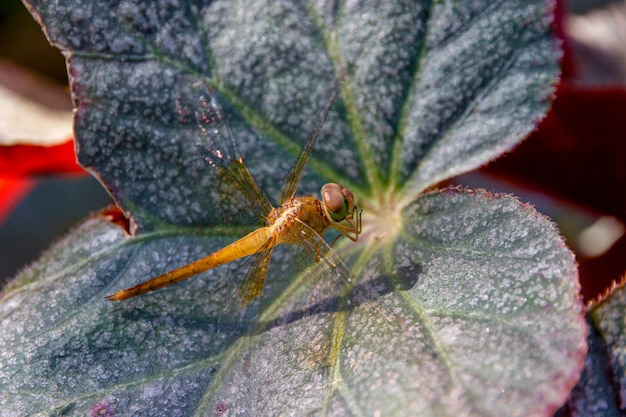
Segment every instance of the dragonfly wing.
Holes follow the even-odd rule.
[[[302,240],[298,243],[309,255],[314,257],[315,261],[320,264],[320,268],[324,269],[325,271],[329,272],[343,284],[347,285],[353,281],[354,275],[351,269],[339,255],[324,239],[321,235],[304,223],[298,220],[302,226],[309,230],[310,239]]]
[[[200,129],[199,143],[203,149],[203,159],[215,170],[216,180],[216,188],[211,192],[218,192],[220,200],[224,200],[225,206],[243,209],[250,211],[263,221],[272,208],[271,203],[254,178],[244,161],[229,122],[216,94],[210,86],[203,84],[199,93],[199,103],[192,106],[193,112],[177,101],[178,113],[182,120],[187,121],[195,120]]]
[[[271,259],[272,253],[276,245],[276,239],[272,237],[263,248],[256,253],[253,257],[252,265],[247,272],[244,280],[238,290],[239,298],[243,306],[247,306],[251,302],[260,297],[262,293],[269,264]]]
[[[312,151],[320,134],[324,123],[339,94],[339,84],[337,81],[333,86],[332,93],[326,105],[313,130],[310,134],[294,165],[283,180],[279,195],[279,205],[294,196],[300,183],[305,168]]]

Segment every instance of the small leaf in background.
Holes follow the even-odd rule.
[[[556,413],[554,417],[617,417],[624,414],[619,410],[623,408],[620,403],[610,362],[606,342],[602,337],[594,324],[590,321],[590,333],[588,337],[589,349],[580,381],[572,391],[571,397],[561,409]]]
[[[125,415],[473,415],[550,416],[566,400],[583,367],[586,331],[574,259],[550,221],[512,197],[452,188],[419,195],[442,180],[484,164],[518,143],[545,113],[557,77],[559,52],[550,30],[550,5],[544,2],[425,2],[345,5],[262,2],[236,3],[96,2],[58,4],[31,1],[31,10],[67,57],[76,112],[75,125],[79,161],[97,175],[138,229],[134,239],[100,215],[85,222],[6,287],[0,307],[0,380],[2,413],[82,415],[103,412]],[[342,79],[340,96],[329,115],[299,192],[314,193],[324,181],[336,181],[353,188],[364,210],[364,231],[358,244],[336,247],[356,275],[347,288],[317,266],[297,263],[284,246],[276,248],[262,299],[245,310],[232,298],[234,284],[245,275],[245,261],[231,263],[159,292],[117,303],[104,302],[105,295],[198,259],[243,235],[239,219],[227,210],[231,196],[216,192],[218,177],[205,160],[207,142],[192,119],[204,90],[212,88],[225,109],[245,160],[265,191],[274,196],[338,76]]]
[[[590,316],[597,331],[599,342],[603,348],[596,360],[605,360],[605,365],[604,369],[599,370],[600,376],[608,380],[608,387],[604,388],[608,406],[616,407],[622,414],[626,408],[624,400],[626,396],[626,315],[625,311],[626,301],[626,294],[622,284],[615,289],[606,299],[593,306],[590,311]],[[588,397],[584,400],[589,401]]]

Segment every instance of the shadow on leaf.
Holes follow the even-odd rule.
[[[346,295],[338,295],[326,298],[305,308],[290,312],[271,320],[259,323],[257,327],[257,333],[261,333],[277,327],[283,326],[314,315],[324,313],[332,313],[342,311],[351,311],[366,303],[374,301],[382,297],[395,291],[409,291],[418,281],[423,269],[421,265],[413,264],[409,266],[400,268],[393,274],[381,274],[376,277],[355,285],[350,288]]]

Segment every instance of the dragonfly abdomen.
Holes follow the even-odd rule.
[[[109,300],[122,300],[156,290],[180,281],[221,265],[254,254],[263,248],[269,240],[272,232],[270,227],[262,227],[257,229],[240,239],[211,254],[192,263],[178,268],[129,288],[120,291],[105,297]]]

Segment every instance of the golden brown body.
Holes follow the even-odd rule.
[[[246,304],[261,295],[272,252],[275,246],[282,243],[300,243],[315,254],[316,261],[323,256],[321,250],[325,243],[322,236],[328,228],[332,228],[353,241],[357,240],[361,231],[360,211],[350,190],[335,183],[325,184],[321,190],[321,200],[309,196],[294,197],[307,162],[319,135],[323,124],[340,90],[335,89],[290,172],[286,176],[279,195],[280,207],[274,208],[253,177],[240,154],[216,96],[210,90],[208,97],[200,97],[205,111],[197,115],[201,131],[207,135],[211,132],[211,145],[206,160],[216,170],[218,179],[231,186],[232,191],[248,202],[253,202],[259,216],[265,220],[265,225],[210,255],[134,286],[107,296],[107,300],[122,300],[162,288],[223,264],[248,256],[256,256],[251,268],[246,275],[240,291],[241,301]],[[335,257],[334,261],[328,260],[328,264],[335,267],[343,263]],[[185,109],[179,109],[179,114],[185,114]]]
[[[240,239],[209,255],[192,263],[173,270],[134,286],[107,296],[107,300],[122,300],[162,288],[216,267],[259,252],[263,250],[271,249],[276,245],[282,243],[297,243],[317,236],[321,237],[327,228],[334,227],[343,234],[361,232],[354,227],[337,225],[329,216],[321,201],[312,196],[292,197],[280,207],[272,208],[267,218],[267,225],[257,229]],[[264,279],[263,275],[259,287],[252,288],[250,293],[244,296],[244,304],[261,294]]]

